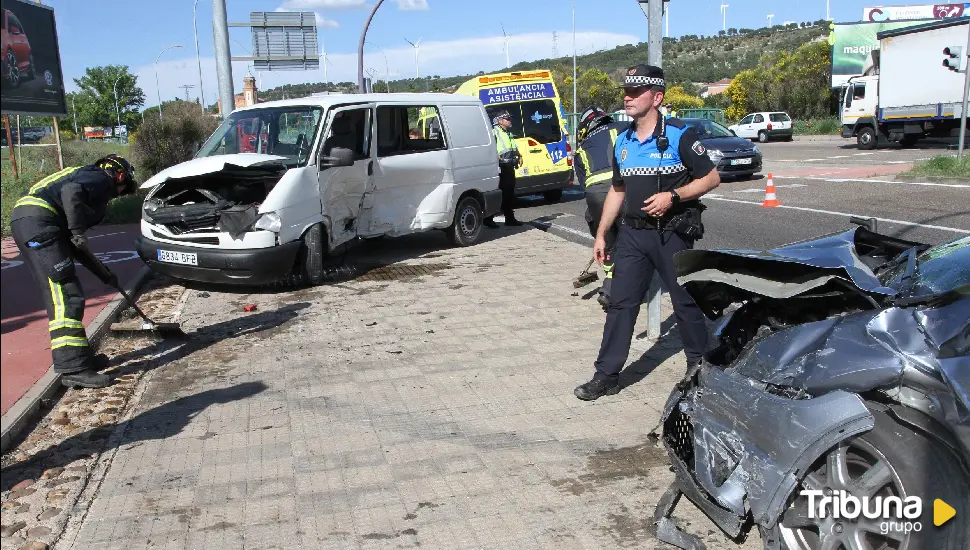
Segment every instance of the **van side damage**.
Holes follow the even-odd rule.
[[[769,251],[689,251],[676,256],[680,280],[711,319],[720,318],[716,333],[718,346],[680,382],[669,397],[662,416],[662,438],[677,477],[656,508],[657,538],[683,548],[705,548],[698,538],[678,530],[669,517],[682,493],[703,510],[726,534],[736,539],[747,534],[749,518],[765,532],[777,525],[801,479],[814,462],[836,444],[872,429],[875,421],[862,396],[914,408],[948,428],[947,443],[970,452],[970,412],[967,390],[970,385],[970,298],[960,296],[945,303],[907,305],[897,299],[898,289],[885,286],[877,274],[904,251],[919,245],[858,229]],[[766,536],[765,548],[778,548],[778,541]]]

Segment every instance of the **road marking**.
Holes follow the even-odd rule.
[[[873,152],[866,152],[864,153],[855,153],[854,156],[865,156],[877,154]]]
[[[126,234],[126,232],[114,232],[112,233],[111,233],[99,235],[89,237],[88,240],[109,236],[122,234]]]
[[[819,158],[814,158],[812,159],[804,159],[803,162],[817,162],[822,161],[827,159]]]
[[[765,188],[750,188],[746,189],[733,191],[730,192],[737,193],[761,193],[765,192]],[[774,186],[777,188],[789,188],[808,187],[808,185],[802,184],[780,184]]]
[[[835,156],[827,157],[830,159],[834,159],[849,158],[849,156],[847,155],[844,155],[840,156]]]
[[[549,229],[554,227],[559,230],[578,236],[587,240],[594,241],[593,237],[589,235],[589,233],[577,230],[564,226],[548,222],[533,221],[532,224]]]
[[[970,188],[970,185],[966,184],[951,184],[924,182],[914,182],[890,180],[870,179],[846,178],[803,178],[805,179],[809,179],[835,183],[846,182],[882,183],[887,184],[899,184],[908,185],[931,186],[942,187],[961,188]]]
[[[970,230],[905,221],[886,218],[874,217],[877,221],[902,225],[919,227],[963,234],[970,234]],[[851,213],[840,212],[795,206],[782,205],[774,208],[789,209],[808,212],[849,217],[853,216],[863,218],[869,218],[874,216]],[[760,207],[761,203],[757,202],[728,198],[717,195],[707,194],[703,198],[717,201],[730,202],[753,205]]]

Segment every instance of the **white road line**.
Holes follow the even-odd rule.
[[[541,221],[533,221],[532,224],[542,226],[546,228],[550,228],[554,227],[559,230],[578,236],[587,240],[594,241],[593,237],[589,235],[589,233],[576,230],[566,226],[555,224],[551,222]]]
[[[847,178],[805,178],[810,179],[836,183],[841,182],[852,182],[875,183],[912,185],[925,186],[946,187],[957,188],[970,188],[970,185],[964,184],[950,184],[923,182],[916,182],[902,181],[869,179]]]
[[[877,154],[873,152],[866,152],[864,153],[855,153],[854,156],[865,156]]]
[[[733,191],[730,192],[737,193],[761,193],[765,192],[765,188],[750,188],[746,189]],[[777,188],[791,188],[808,187],[808,185],[802,184],[781,184],[774,186]]]
[[[819,158],[814,158],[812,159],[804,159],[803,162],[817,162],[822,161],[827,159]]]
[[[875,217],[878,221],[908,226],[912,226],[938,230],[962,234],[970,234],[970,230],[912,222],[885,218]],[[801,207],[782,205],[774,208],[780,208],[796,210],[822,214],[835,215],[842,217],[848,217],[852,216],[865,218],[874,217],[871,216],[853,213],[848,213]],[[715,195],[708,194],[703,198],[718,201],[739,203],[753,205],[760,207],[761,203],[743,200],[727,198]]]
[[[827,157],[830,159],[834,159],[849,158],[849,156],[847,155],[844,155],[840,156],[835,156]]]

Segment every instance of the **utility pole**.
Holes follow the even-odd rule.
[[[231,58],[226,7],[226,0],[212,0],[213,10],[213,29],[220,104],[223,118],[227,117],[235,109],[234,98],[234,88],[231,63]]]
[[[663,25],[663,0],[648,0],[648,63],[658,67],[662,67],[662,47]]]
[[[189,98],[189,91],[190,89],[195,87],[194,85],[190,85],[187,84],[179,86],[179,87],[185,90],[185,97],[187,102],[190,101]]]
[[[968,23],[968,37],[967,48],[964,57],[963,64],[965,76],[965,80],[961,116],[961,125],[959,135],[959,139],[958,158],[962,159],[964,153],[965,145],[967,119],[968,99],[968,94],[970,94],[970,23]]]

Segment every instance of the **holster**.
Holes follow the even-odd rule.
[[[665,225],[664,231],[672,231],[685,238],[696,241],[702,239],[704,234],[704,227],[702,221],[702,213],[707,207],[699,202],[697,205],[686,208],[683,212],[677,214],[670,218]]]

